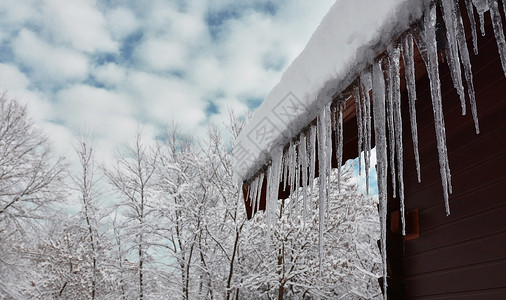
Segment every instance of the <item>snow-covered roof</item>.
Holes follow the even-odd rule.
[[[425,1],[415,0],[357,0],[351,1],[337,0],[326,15],[302,52],[285,71],[280,81],[271,91],[249,121],[239,137],[234,148],[236,179],[241,182],[249,178],[273,157],[273,153],[277,151],[304,127],[315,118],[323,106],[332,100],[332,96],[347,87],[356,77],[358,72],[380,52],[399,34],[407,29],[412,21],[421,18]]]
[[[274,87],[241,134],[234,148],[236,178],[241,182],[247,180],[245,198],[253,212],[260,210],[261,199],[264,195],[268,224],[272,223],[280,188],[290,190],[290,195],[296,197],[301,189],[303,212],[307,209],[305,200],[307,189],[312,190],[317,168],[319,176],[319,223],[320,241],[323,233],[333,155],[340,167],[343,159],[343,93],[351,87],[357,116],[357,149],[359,153],[364,149],[365,173],[370,167],[371,133],[374,132],[377,161],[376,165],[381,226],[381,243],[385,300],[387,276],[386,258],[387,182],[392,184],[393,198],[398,191],[402,229],[405,234],[402,124],[400,71],[401,55],[403,64],[409,109],[409,121],[412,135],[417,174],[420,182],[420,164],[418,155],[414,50],[414,43],[424,64],[429,82],[440,173],[446,213],[450,215],[449,196],[452,190],[439,70],[439,53],[444,52],[453,84],[460,98],[462,114],[466,114],[467,97],[477,134],[479,127],[470,55],[466,35],[471,32],[474,54],[478,55],[476,23],[474,17],[475,8],[478,13],[482,34],[484,34],[484,12],[488,10],[503,71],[506,77],[506,42],[498,0],[467,0],[461,9],[457,0],[410,0],[342,1],[335,3],[323,20],[304,50],[285,72],[280,83]],[[470,27],[466,33],[462,12],[465,8]],[[391,173],[391,180],[387,180],[388,169]],[[323,256],[320,242],[320,262]],[[371,118],[375,122],[372,129]]]

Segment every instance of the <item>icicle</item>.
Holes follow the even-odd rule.
[[[310,167],[309,170],[310,175],[309,179],[309,183],[311,191],[312,193],[314,188],[314,184],[316,165],[316,126],[312,125],[311,125],[310,129],[309,144]]]
[[[419,52],[425,65],[429,64],[428,63],[428,60],[427,49],[425,44],[423,40],[423,24],[421,24],[421,25],[413,27],[411,31],[413,37]]]
[[[254,180],[250,183],[248,187],[248,191],[246,197],[246,199],[249,199],[249,205],[252,209],[252,213],[254,214],[255,202],[254,200],[256,199],[254,196],[254,192],[256,191],[256,187],[254,187],[256,178],[255,180]]]
[[[337,125],[336,138],[338,146],[337,147],[336,151],[338,174],[338,190],[340,193],[341,189],[341,169],[343,158],[343,119],[344,101],[342,102],[337,104]]]
[[[435,127],[440,169],[446,213],[450,213],[448,198],[449,190],[451,186],[451,177],[450,177],[446,143],[444,119],[442,108],[441,92],[438,65],[435,28],[436,18],[436,9],[433,4],[429,9],[425,11],[424,18],[424,30],[422,36],[424,45],[427,50],[428,59],[427,64],[427,68],[430,85]]]
[[[329,206],[329,197],[330,189],[329,189],[331,182],[331,175],[330,177],[332,158],[332,127],[331,120],[332,116],[331,111],[331,103],[328,103],[325,107],[325,131],[326,129],[325,136],[325,145],[326,153],[325,155],[326,159],[325,170],[326,187],[325,191],[326,207],[325,211],[327,216],[325,219],[326,221],[328,220]]]
[[[272,165],[271,165],[267,167],[266,174],[267,179],[266,194],[266,203],[265,210],[267,222],[267,229],[269,238],[269,240],[272,232],[273,220],[274,209],[272,209],[272,202],[274,201],[272,198],[272,191],[271,193],[273,182],[273,178]]]
[[[308,160],[306,147],[306,136],[303,132],[300,136],[299,145],[299,165],[301,166],[302,170],[302,179],[303,201],[303,210],[302,208],[303,216],[303,224],[305,225],[306,221],[307,211],[307,186],[308,174],[307,170],[308,166]]]
[[[363,135],[364,139],[364,158],[365,166],[366,188],[366,193],[369,194],[369,174],[370,162],[371,140],[371,128],[370,101],[369,92],[372,88],[371,72],[368,67],[361,72],[360,77],[361,91],[362,111],[363,113],[364,131]]]
[[[463,23],[462,16],[459,8],[458,3],[451,1],[453,17],[455,21],[456,29],[456,39],[458,44],[458,48],[460,55],[460,59],[462,63],[464,69],[464,73],[466,81],[468,94],[470,103],[471,111],[473,118],[476,133],[479,134],[479,127],[477,111],[472,71],[470,57],[467,45]]]
[[[482,36],[485,36],[485,31],[484,22],[485,24],[484,17],[484,13],[489,10],[487,0],[472,0],[473,3],[476,8],[479,15],[480,27],[480,29]]]
[[[282,171],[281,178],[283,182],[283,191],[286,191],[286,189],[289,179],[288,180],[288,175],[289,157],[289,151],[287,151],[283,153],[282,160],[283,160],[282,167]]]
[[[338,111],[337,113],[338,108],[338,104],[341,100],[341,96],[340,94],[338,98],[336,101],[336,105],[333,106],[332,109],[331,115],[332,131],[334,135],[334,143],[335,155],[337,161],[338,138],[338,134],[337,130],[338,124],[337,119]],[[332,158],[332,149],[329,153],[329,157]],[[330,166],[330,171],[332,170],[332,166]],[[329,160],[332,162],[332,159]]]
[[[327,123],[326,119],[328,118],[327,111],[327,105],[320,113],[317,119],[318,131],[318,149],[319,171],[319,200],[318,204],[319,218],[319,239],[318,243],[319,247],[319,256],[320,276],[322,275],[321,271],[323,252],[323,234],[325,221],[324,219],[325,213],[325,209],[324,207],[327,201],[326,197],[327,193],[327,180],[326,176],[327,158],[326,156],[327,152],[326,146],[327,136]]]
[[[377,179],[378,187],[379,209],[381,232],[381,244],[383,283],[384,299],[387,299],[387,269],[386,236],[387,199],[387,176],[388,160],[386,139],[385,116],[385,86],[383,74],[381,67],[381,62],[376,62],[373,67],[373,106],[374,122],[375,138],[377,162]]]
[[[496,40],[503,70],[505,76],[506,78],[506,42],[504,34],[503,27],[497,1],[493,0],[488,0],[490,15],[492,22],[494,33]]]
[[[259,185],[261,188],[260,176],[262,173],[255,178],[255,179],[251,186],[252,192],[251,196],[250,201],[253,202],[253,212],[255,211],[256,205],[257,196],[259,192]]]
[[[273,155],[272,164],[268,167],[267,174],[267,187],[266,208],[267,218],[268,220],[269,236],[271,233],[273,222],[273,218],[276,210],[276,206],[278,198],[279,185],[282,165],[282,148]]]
[[[294,141],[294,162],[293,160],[294,166],[294,190],[292,202],[293,202],[293,206],[296,208],[298,204],[298,192],[300,181],[300,169],[299,160],[298,158],[299,154],[297,151],[298,145]]]
[[[252,203],[251,199],[253,198],[253,191],[255,190],[254,186],[256,179],[256,177],[249,185],[248,190],[247,197],[246,195],[247,199],[250,199],[250,205],[251,207]]]
[[[295,146],[293,142],[294,141],[290,141],[289,150],[289,179],[290,191],[290,195],[293,195],[294,190],[295,172]]]
[[[416,98],[415,75],[413,44],[413,37],[409,32],[402,40],[402,55],[404,64],[405,72],[406,83],[408,95],[409,109],[411,130],[417,175],[418,182],[421,182],[421,177],[419,157],[418,138],[417,129],[416,112],[416,108],[415,104]]]
[[[294,205],[295,199],[295,185],[296,163],[296,146],[293,141],[290,141],[289,150],[289,178],[290,192],[289,213],[291,216]]]
[[[399,62],[400,56],[400,48],[397,46],[389,46],[388,52],[391,64],[390,70],[391,70],[392,94],[395,136],[396,153],[397,161],[397,176],[399,191],[400,210],[402,229],[402,234],[405,235],[405,215],[404,194],[403,171],[403,152],[402,129],[401,103],[400,98],[400,66]]]
[[[506,16],[506,0],[502,0],[503,7],[505,18]]]
[[[327,176],[331,175],[330,174],[332,159],[331,161],[332,153],[332,118],[331,107],[331,103],[328,103],[325,109],[326,111],[326,119],[325,117],[326,125],[326,149],[327,155],[326,153],[327,161]]]
[[[477,37],[477,33],[476,24],[474,16],[474,11],[472,3],[472,0],[465,0],[465,3],[467,12],[471,27],[471,30],[473,45],[474,54],[476,55],[478,54]]]
[[[392,79],[391,81],[392,73],[392,63],[387,59],[388,65],[388,69],[383,71],[385,76],[386,96],[386,116],[388,132],[388,139],[389,159],[391,175],[392,187],[392,195],[396,199],[397,183],[395,164],[395,139],[394,116],[393,111],[392,88]]]
[[[359,175],[361,175],[361,156],[362,150],[363,134],[364,128],[363,130],[362,113],[360,95],[360,90],[358,85],[353,86],[353,96],[355,100],[356,114],[357,121],[358,143],[358,157]]]
[[[457,32],[456,26],[457,20],[455,20],[455,6],[453,1],[440,1],[442,12],[443,10],[443,19],[445,24],[448,49],[446,51],[451,76],[455,89],[456,89],[460,99],[462,112],[462,116],[466,114],[465,96],[461,73],[460,61],[458,53],[457,36]]]
[[[290,197],[291,201],[290,210],[290,215],[291,213],[292,215],[293,209],[297,209],[298,205],[298,192],[300,181],[300,177],[299,179],[300,173],[299,154],[297,151],[298,145],[294,141],[294,158],[293,162],[294,166],[294,184],[293,193]]]
[[[250,202],[250,206],[252,209],[252,214],[256,213],[255,212],[256,204],[256,195],[258,187],[258,175],[250,184],[248,190],[248,196],[247,196]]]
[[[260,173],[259,178],[255,200],[256,204],[256,209],[258,212],[260,205],[261,197],[263,184],[264,178],[264,172]],[[255,211],[254,209],[253,211]]]

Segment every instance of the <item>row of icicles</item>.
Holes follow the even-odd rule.
[[[387,48],[386,54],[362,71],[352,86],[352,95],[355,101],[358,135],[359,171],[361,167],[360,153],[364,152],[364,166],[367,190],[369,185],[369,176],[371,148],[371,116],[375,120],[374,127],[377,162],[376,168],[379,198],[379,208],[381,228],[381,248],[383,267],[383,279],[385,300],[387,279],[386,258],[387,172],[390,163],[393,197],[399,196],[403,236],[405,232],[403,168],[403,152],[400,83],[400,57],[402,53],[407,90],[412,140],[418,181],[421,181],[415,104],[416,100],[414,55],[414,42],[425,63],[430,84],[441,179],[446,213],[450,214],[448,198],[452,192],[451,177],[446,144],[446,139],[439,74],[436,34],[436,4],[432,3],[426,7],[423,18],[420,23],[414,26]],[[329,192],[332,152],[332,131],[335,136],[335,154],[338,166],[342,166],[343,154],[343,113],[346,99],[342,99],[332,106],[329,102],[319,113],[316,124],[290,142],[287,151],[282,148],[274,150],[271,163],[249,183],[248,196],[254,214],[259,208],[263,183],[266,176],[266,209],[268,228],[272,228],[280,182],[284,183],[283,190],[290,186],[291,206],[297,205],[298,193],[302,193],[302,212],[304,222],[306,218],[308,187],[313,191],[316,157],[318,152],[319,188],[319,232],[320,266],[322,258],[324,222]],[[450,68],[451,77],[461,101],[462,115],[466,114],[466,103],[461,68],[463,68],[471,112],[474,121],[476,133],[479,133],[479,127],[470,58],[465,35],[462,16],[457,1],[439,1],[447,37],[446,60]],[[484,33],[484,12],[489,10],[503,70],[506,77],[506,46],[500,12],[496,0],[464,0],[471,27],[472,41],[474,53],[478,55],[477,38],[477,28],[473,11],[473,4],[478,12],[482,36]],[[340,190],[340,173],[338,169],[338,185]],[[506,0],[502,0],[506,15]],[[369,96],[372,90],[372,102]]]

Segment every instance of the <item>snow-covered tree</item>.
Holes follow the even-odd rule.
[[[29,117],[25,106],[21,105],[15,100],[8,97],[6,93],[0,93],[0,279],[0,298],[7,297],[19,297],[19,289],[26,260],[20,259],[15,246],[24,244],[31,238],[30,234],[35,234],[42,229],[45,223],[54,213],[54,203],[63,199],[65,165],[62,158],[55,158],[52,153],[46,136],[39,130],[35,128],[33,123]]]
[[[71,176],[72,180],[82,202],[82,207],[81,212],[85,223],[84,227],[87,231],[88,237],[85,244],[88,246],[88,255],[91,260],[91,265],[92,269],[90,298],[95,300],[97,292],[97,288],[98,272],[99,268],[97,264],[98,256],[99,238],[97,216],[96,218],[97,208],[95,202],[98,195],[97,185],[96,170],[93,148],[85,137],[78,138],[78,143],[75,150],[78,157],[81,170],[80,174]]]
[[[158,172],[158,188],[163,200],[159,204],[159,215],[164,222],[159,231],[161,239],[166,244],[165,253],[168,257],[168,267],[177,271],[170,274],[169,280],[172,284],[172,295],[185,299],[191,299],[208,293],[206,281],[210,279],[205,270],[206,260],[201,251],[203,228],[207,211],[213,197],[210,190],[209,183],[202,180],[201,173],[206,171],[205,162],[199,154],[197,144],[194,138],[179,131],[176,126],[166,131],[165,139],[161,148]]]
[[[232,159],[231,155],[219,132],[215,127],[209,131],[209,143],[202,150],[206,162],[205,169],[200,172],[202,181],[207,182],[209,193],[212,197],[208,203],[207,213],[204,219],[205,223],[199,239],[201,255],[207,261],[205,269],[210,278],[210,290],[214,291],[215,296],[222,298],[229,299],[237,296],[239,291],[234,285],[240,258],[240,241],[242,237],[242,230],[246,221],[246,217],[242,200],[239,196],[239,191],[232,178],[233,174]],[[230,128],[232,138],[236,137],[241,127],[241,122],[234,121]]]
[[[279,201],[276,221],[269,230],[264,213],[258,213],[252,221],[247,223],[243,240],[244,260],[241,271],[243,277],[241,285],[243,295],[247,298],[281,299],[286,298],[325,298],[370,299],[381,296],[377,279],[381,262],[376,244],[379,237],[378,226],[378,214],[374,198],[360,194],[348,168],[341,175],[341,192],[337,188],[337,170],[335,170],[332,180],[327,216],[325,222],[323,262],[319,264],[318,231],[318,214],[316,208],[318,201],[318,191],[309,191],[310,198],[306,219],[304,220],[301,206],[302,198],[300,192],[296,204],[290,198]]]
[[[112,188],[118,194],[118,204],[117,208],[122,215],[123,219],[121,226],[123,230],[119,232],[122,236],[126,255],[125,259],[131,256],[135,257],[137,276],[136,282],[137,290],[135,298],[143,299],[150,293],[155,291],[154,282],[147,279],[147,266],[152,260],[151,249],[157,242],[153,228],[158,226],[154,218],[157,213],[158,208],[155,201],[154,176],[159,160],[158,149],[148,146],[143,140],[139,131],[133,144],[125,147],[116,155],[116,165],[111,168],[104,168],[104,172]]]
[[[27,223],[32,224],[38,220],[47,217],[49,203],[61,199],[60,195],[64,170],[63,158],[55,159],[52,154],[46,136],[34,127],[33,123],[27,114],[26,107],[19,104],[16,100],[8,98],[3,92],[0,96],[0,230],[6,234],[11,230],[20,230]]]
[[[119,148],[114,165],[101,168],[105,176],[99,176],[95,169],[94,150],[86,139],[79,140],[76,149],[80,169],[72,174],[64,185],[64,166],[61,160],[53,159],[44,135],[33,128],[24,107],[2,95],[0,108],[0,298],[133,299],[243,299],[324,298],[369,299],[379,295],[377,280],[379,258],[376,244],[378,223],[375,199],[360,194],[348,169],[341,173],[341,192],[337,191],[335,173],[332,181],[324,235],[323,262],[319,263],[318,232],[318,190],[309,190],[307,214],[301,213],[302,193],[277,202],[277,216],[270,231],[264,213],[257,213],[253,220],[247,220],[242,195],[233,178],[231,145],[244,124],[231,115],[230,142],[226,142],[217,127],[210,127],[208,136],[204,139],[182,133],[175,127],[167,131],[166,138],[152,143],[139,133],[130,145]],[[51,210],[51,204],[64,199],[80,210],[72,215],[66,210]]]

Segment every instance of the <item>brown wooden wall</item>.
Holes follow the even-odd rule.
[[[406,101],[408,96],[403,92],[404,173],[406,210],[419,209],[420,227],[419,238],[403,242],[398,234],[389,233],[389,267],[392,273],[391,298],[422,299],[506,299],[506,79],[502,70],[492,29],[488,23],[485,36],[479,39],[479,56],[471,55],[481,133],[476,136],[469,106],[467,115],[461,116],[460,102],[451,80],[446,63],[440,64],[440,70],[449,159],[454,193],[450,195],[451,214],[446,217],[438,161],[429,85],[426,77],[421,77],[417,82],[417,107],[422,183],[417,182]],[[390,213],[398,209],[397,199],[389,198]],[[469,49],[472,54],[472,45],[469,41]],[[489,19],[488,12],[484,18]]]

